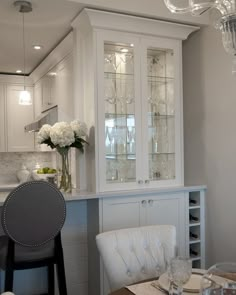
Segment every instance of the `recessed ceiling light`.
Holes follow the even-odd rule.
[[[129,50],[126,48],[122,48],[119,50],[123,53],[127,53]]]
[[[41,50],[42,48],[42,46],[40,45],[33,45],[33,48],[36,50]]]
[[[16,70],[16,73],[22,73],[22,70]]]
[[[58,74],[55,72],[50,72],[49,75],[52,76],[56,76]]]
[[[132,44],[130,44],[131,47],[135,47],[134,46],[133,42]]]

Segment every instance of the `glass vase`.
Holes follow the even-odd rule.
[[[61,167],[59,168],[61,176],[60,174],[60,176],[58,185],[60,190],[65,191],[63,192],[71,193],[72,189],[71,171],[70,166],[70,149],[68,148],[57,147],[57,152],[59,153],[61,160]]]

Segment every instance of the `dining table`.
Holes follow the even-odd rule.
[[[160,276],[160,278],[157,277],[145,280],[140,281],[131,285],[122,287],[119,289],[111,292],[109,295],[132,295],[136,294],[149,295],[165,295],[169,294],[166,287],[166,285],[164,289],[161,285],[160,280],[164,283],[163,279],[161,279],[165,277],[165,274],[164,274]],[[198,276],[198,275],[202,276],[205,272],[205,270],[201,269],[193,269],[195,270],[191,273]],[[183,294],[186,295],[192,295],[193,293],[185,290]],[[199,295],[199,292],[194,292],[195,295]]]
[[[135,293],[128,289],[130,286],[131,288],[139,285],[141,288],[141,284],[143,286],[145,283],[150,289],[151,284],[154,281],[158,279],[159,278],[151,278],[153,279],[143,280],[139,282],[134,284],[127,287],[123,287],[110,293],[109,295],[135,295],[133,294]],[[158,290],[160,295],[163,294],[165,295],[165,292],[163,292],[154,288],[154,287],[151,287],[152,288],[153,288],[153,293],[154,291],[156,295],[158,294]]]

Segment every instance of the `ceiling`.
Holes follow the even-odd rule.
[[[166,19],[172,21],[192,23],[199,25],[208,23],[208,19],[204,15],[200,18],[196,18],[186,15],[181,15],[171,14],[165,6],[163,0],[121,0],[117,1],[103,0],[29,0],[32,4],[33,11],[29,13],[25,13],[25,42],[26,58],[25,73],[30,74],[42,61],[72,29],[70,25],[71,21],[75,18],[84,7],[89,7],[101,9],[105,9],[111,11],[119,11],[130,14],[137,15],[142,15],[148,17],[160,19]],[[11,74],[15,74],[18,69],[23,70],[23,39],[22,35],[23,21],[22,15],[14,5],[14,0],[0,0],[0,73]],[[43,46],[43,50],[34,50],[32,46],[39,44]]]
[[[28,75],[56,46],[70,31],[71,29],[70,23],[83,7],[83,5],[65,0],[31,0],[33,9],[33,11],[29,13],[25,13],[25,36],[26,58],[26,67],[25,71]],[[23,43],[22,30],[23,26],[22,13],[20,13],[14,5],[14,0],[0,0],[0,73],[14,73],[15,75],[17,69],[23,70]],[[39,44],[43,46],[43,50],[35,50],[31,45]]]

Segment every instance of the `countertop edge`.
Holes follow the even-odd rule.
[[[172,187],[149,189],[145,189],[117,191],[102,192],[98,193],[85,191],[81,191],[77,189],[73,189],[71,193],[63,193],[66,202],[95,199],[114,197],[131,196],[148,195],[157,194],[164,193],[162,194],[168,193],[185,192],[194,191],[205,190],[207,189],[206,185],[198,185],[194,186],[184,186]],[[0,189],[0,204],[1,206],[10,192],[11,188],[7,187],[5,190],[2,186]]]

